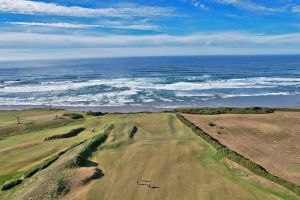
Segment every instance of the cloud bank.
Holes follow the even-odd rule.
[[[69,35],[49,34],[29,33],[7,32],[0,32],[0,47],[13,47],[24,48],[33,47],[37,48],[74,47],[91,47],[95,48],[102,47],[136,47],[159,46],[225,46],[232,47],[253,46],[260,47],[264,46],[268,47],[285,45],[296,46],[300,46],[300,33],[279,34],[273,35],[267,35],[244,32],[228,32],[200,33],[185,35],[171,35],[167,34],[147,35],[120,35],[104,34],[91,36],[87,35]]]
[[[35,1],[23,0],[0,0],[0,12],[15,13],[19,14],[42,15],[68,16],[73,17],[151,17],[168,16],[174,14],[174,8],[160,7],[142,6],[120,7],[93,8],[89,8],[74,6],[65,6],[59,5],[52,3],[39,2]]]

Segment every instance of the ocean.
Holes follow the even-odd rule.
[[[153,57],[88,59],[5,62],[0,63],[0,109],[14,109],[49,106],[76,108],[82,110],[95,109],[107,111],[127,111],[158,110],[169,109],[177,107],[232,106],[244,107],[249,106],[290,107],[300,107],[300,56],[184,56],[180,57]]]

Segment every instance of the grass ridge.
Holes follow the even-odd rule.
[[[108,124],[104,129],[104,131],[90,139],[84,148],[80,151],[76,157],[69,162],[68,166],[70,167],[74,167],[83,166],[86,164],[87,160],[87,158],[91,156],[92,154],[97,148],[99,146],[103,143],[104,143],[112,129],[114,128],[114,125],[112,124]]]
[[[8,190],[22,183],[24,179],[29,178],[38,172],[46,168],[52,164],[54,162],[62,155],[71,149],[81,144],[87,140],[85,140],[78,143],[72,145],[66,149],[56,154],[41,164],[33,168],[27,172],[21,177],[19,178],[13,179],[4,183],[1,188],[2,191]]]

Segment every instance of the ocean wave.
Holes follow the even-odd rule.
[[[224,89],[249,88],[272,88],[282,86],[300,86],[300,78],[291,78],[269,77],[253,77],[255,78],[233,79],[214,80],[210,80],[199,82],[190,82],[184,81],[172,83],[158,83],[152,79],[146,78],[131,78],[111,79],[91,80],[79,82],[68,81],[52,82],[43,82],[39,84],[19,85],[4,85],[0,87],[0,93],[23,93],[46,92],[76,90],[87,87],[96,86],[105,86],[117,88],[121,88],[128,87],[129,91],[136,90],[140,91],[146,89],[163,90],[180,91],[199,90],[220,89]]]
[[[0,105],[42,105],[65,106],[107,106],[144,105],[151,104],[155,105],[159,103],[165,106],[169,106],[166,104],[172,103],[174,107],[179,106],[183,102],[190,104],[194,101],[204,101],[212,99],[221,98],[221,99],[238,97],[265,96],[279,96],[296,95],[300,95],[300,92],[273,92],[251,93],[246,93],[224,94],[219,93],[213,94],[194,94],[186,97],[197,97],[197,99],[184,100],[180,99],[184,95],[179,95],[177,99],[175,94],[175,96],[171,98],[169,97],[156,96],[152,98],[144,96],[137,97],[141,100],[137,101],[132,95],[136,95],[138,91],[124,92],[110,92],[99,94],[82,95],[74,96],[63,96],[59,97],[55,96],[51,97],[38,97],[40,98],[32,97],[22,97],[6,98],[0,97]]]
[[[246,94],[248,93],[232,94],[225,94],[219,96],[222,98],[226,98],[239,97],[243,97],[260,96],[280,96],[295,95],[299,95],[300,93],[296,92],[266,92],[264,93],[258,93],[254,94],[252,93]]]

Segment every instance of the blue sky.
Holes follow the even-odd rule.
[[[46,59],[65,58],[72,58],[134,56],[170,55],[220,55],[253,54],[300,54],[300,0],[294,0],[189,0],[159,0],[155,1],[137,0],[132,1],[98,0],[0,0],[0,60]]]

